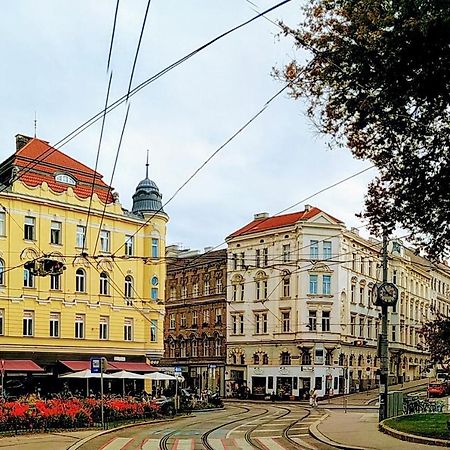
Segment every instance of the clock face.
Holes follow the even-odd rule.
[[[378,288],[378,297],[380,301],[384,304],[388,306],[394,306],[398,299],[398,288],[392,283],[382,283]]]

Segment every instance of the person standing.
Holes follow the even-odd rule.
[[[318,393],[316,389],[312,390],[311,399],[310,403],[312,407],[316,408],[318,405]]]

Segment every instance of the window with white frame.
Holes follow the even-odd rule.
[[[6,282],[5,277],[5,264],[4,260],[0,258],[0,285],[3,286],[4,286]]]
[[[150,341],[153,342],[157,342],[157,320],[155,319],[151,319],[150,328]]]
[[[319,255],[319,249],[318,240],[310,240],[310,259],[314,260],[318,259]]]
[[[232,268],[233,270],[237,270],[238,266],[238,257],[237,253],[233,253],[232,256]]]
[[[310,331],[316,331],[317,329],[317,311],[315,310],[309,310],[308,315],[308,327]]]
[[[309,277],[309,293],[312,294],[317,294],[318,292],[318,275],[312,274],[310,274]]]
[[[105,316],[101,316],[99,320],[99,339],[102,340],[107,340],[109,336],[109,318]]]
[[[290,297],[290,274],[284,274],[283,279],[283,297],[287,298]]]
[[[203,314],[203,324],[208,325],[209,325],[210,321],[210,313],[209,309],[204,309]]]
[[[155,238],[152,238],[152,248],[151,250],[152,258],[158,258],[159,256],[159,239]]]
[[[176,345],[174,341],[172,340],[170,340],[168,345],[169,349],[169,356],[170,358],[174,358],[175,356],[175,351]]]
[[[239,317],[239,334],[243,335],[244,333],[244,314],[240,314]]]
[[[218,278],[216,282],[216,292],[217,294],[221,294],[223,290],[223,286],[222,279],[220,278]]]
[[[134,297],[133,292],[133,278],[129,275],[128,274],[125,278],[124,285],[124,295],[126,299],[130,299]]]
[[[283,262],[285,263],[289,262],[291,258],[290,255],[290,244],[283,244],[282,248]]]
[[[360,317],[359,322],[359,337],[363,338],[364,336],[364,327],[365,319],[364,317]]]
[[[215,313],[216,316],[215,321],[216,325],[221,325],[222,323],[222,308],[216,308]]]
[[[365,291],[365,286],[364,284],[360,284],[359,289],[359,303],[362,305],[364,305]]]
[[[72,185],[76,185],[76,183],[75,179],[70,176],[66,174],[58,174],[55,176],[55,180],[62,183]]]
[[[368,319],[367,324],[367,337],[368,339],[372,339],[372,319]]]
[[[203,295],[210,295],[210,283],[209,279],[205,279],[204,281],[203,288]]]
[[[183,311],[180,315],[180,326],[183,328],[187,327],[186,326],[186,313],[184,312]]]
[[[351,313],[350,324],[350,333],[352,336],[356,336],[356,315],[352,314]]]
[[[188,291],[187,284],[183,284],[182,286],[181,293],[181,298],[186,300]]]
[[[325,295],[330,295],[331,293],[331,275],[323,275],[322,278],[322,293]]]
[[[23,336],[29,337],[34,335],[34,312],[32,311],[24,311],[23,316]]]
[[[198,313],[195,309],[192,313],[192,326],[196,327],[198,324]]]
[[[209,357],[210,355],[210,344],[208,339],[206,337],[203,341],[203,357]]]
[[[101,230],[100,233],[100,250],[103,252],[110,252],[110,231],[106,230]]]
[[[323,259],[331,259],[332,257],[332,245],[331,241],[324,241],[323,244]]]
[[[169,316],[169,329],[175,329],[175,315],[174,313],[170,313]]]
[[[133,319],[131,318],[125,318],[124,321],[124,341],[132,341],[133,339]]]
[[[351,285],[350,295],[350,299],[351,303],[356,303],[355,295],[355,291],[356,287],[353,281]]]
[[[194,282],[196,283],[193,283],[192,288],[192,293],[193,297],[198,297],[199,295],[199,286],[198,282]]]
[[[181,358],[185,358],[186,356],[186,343],[184,339],[181,339],[180,344],[180,356]]]
[[[322,332],[329,332],[330,330],[330,311],[322,311]]]
[[[282,311],[281,315],[282,321],[282,331],[285,333],[290,332],[290,311]]]
[[[52,244],[61,245],[62,243],[62,223],[57,221],[51,221],[50,236],[50,243]]]
[[[245,333],[244,332],[244,316],[241,312],[237,314],[233,314],[231,315],[232,327],[232,334],[236,335]]]
[[[0,212],[0,236],[6,236],[6,213],[4,212]]]
[[[24,239],[27,240],[35,240],[36,236],[36,219],[33,217],[26,216],[25,218],[24,229]]]
[[[76,270],[76,292],[85,292],[86,290],[86,275],[84,270],[80,268]]]
[[[218,336],[215,340],[215,355],[216,357],[220,357],[221,355],[221,340]]]
[[[100,275],[100,289],[99,291],[100,295],[109,295],[109,278],[107,273],[106,272],[102,272]]]
[[[85,315],[81,314],[77,314],[75,317],[75,330],[74,335],[76,339],[84,339],[85,337]]]
[[[61,274],[51,274],[50,277],[50,289],[53,290],[61,290]]]
[[[53,312],[55,313],[50,313],[49,332],[49,336],[54,338],[59,337],[60,337],[60,313]]]
[[[198,343],[197,339],[194,338],[192,341],[191,346],[192,357],[197,357],[198,355]]]
[[[34,276],[29,269],[25,268],[24,269],[24,281],[23,286],[27,288],[34,288],[35,286],[35,278]]]
[[[156,287],[152,287],[151,290],[151,298],[153,301],[157,301],[158,299],[159,293],[159,289]]]
[[[76,247],[79,248],[84,248],[86,245],[86,227],[81,225],[77,225],[76,232]]]
[[[3,336],[4,334],[5,315],[5,311],[4,309],[0,309],[0,335]]]
[[[255,254],[255,267],[261,267],[261,249],[256,249]]]
[[[126,256],[133,256],[134,254],[134,236],[130,235],[126,235],[125,237],[125,241],[124,250]]]
[[[245,252],[241,252],[240,255],[240,267],[241,269],[245,269]]]
[[[262,249],[262,258],[263,266],[266,267],[268,266],[268,248],[266,247]]]
[[[255,313],[255,334],[267,334],[268,330],[268,328],[267,313],[263,312],[259,313]]]

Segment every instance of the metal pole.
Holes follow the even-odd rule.
[[[384,303],[382,306],[382,316],[380,348],[380,398],[379,421],[381,421],[387,418],[388,404],[388,372],[389,368],[388,347],[388,307]],[[387,252],[388,242],[387,234],[383,233],[383,250],[382,255],[383,283],[388,282],[388,256]]]
[[[178,377],[176,374],[176,378],[175,393],[175,414],[177,413],[178,405]]]

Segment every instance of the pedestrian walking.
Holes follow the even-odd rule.
[[[316,389],[314,389],[311,394],[310,397],[310,405],[315,408],[316,407],[318,406],[318,393]]]

